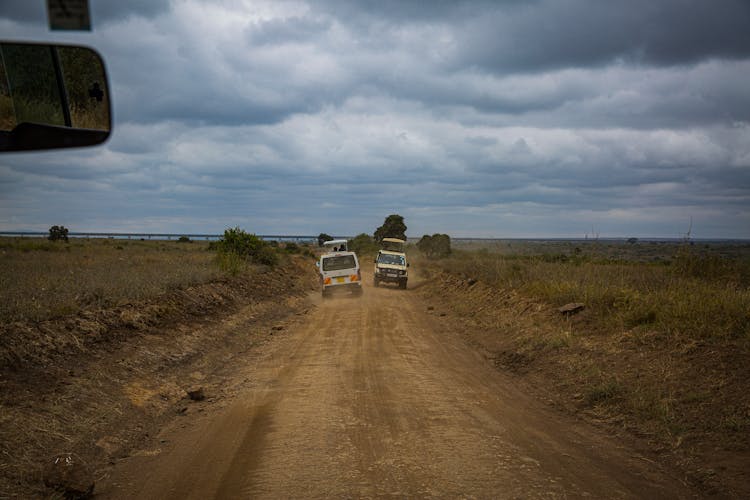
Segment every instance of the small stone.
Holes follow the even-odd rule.
[[[205,399],[205,395],[203,387],[199,387],[199,388],[192,389],[186,391],[189,398],[193,401],[201,401]]]
[[[579,312],[585,308],[585,305],[582,303],[570,303],[558,308],[558,311],[562,314],[567,316],[575,314]]]
[[[109,456],[114,455],[121,450],[122,446],[122,442],[119,438],[112,436],[104,436],[95,443],[97,447],[101,449]]]

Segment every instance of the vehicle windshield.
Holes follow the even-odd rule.
[[[404,257],[399,255],[385,254],[380,254],[378,258],[378,263],[385,264],[405,266],[405,261]]]
[[[356,263],[355,259],[353,255],[342,255],[338,256],[335,256],[324,258],[322,263],[322,267],[323,271],[331,271],[347,269],[356,268]]]

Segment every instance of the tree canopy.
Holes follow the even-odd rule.
[[[68,241],[68,236],[69,230],[64,226],[59,226],[55,225],[51,227],[50,226],[48,240],[55,241],[62,240],[66,242]]]
[[[439,234],[428,235],[424,235],[417,244],[417,248],[429,258],[439,258],[446,257],[451,254],[451,248],[450,237],[446,234]]]
[[[396,238],[406,240],[406,236],[405,234],[407,227],[404,222],[404,218],[397,214],[390,214],[385,220],[383,224],[374,231],[374,238],[379,244],[385,237]]]
[[[348,247],[350,251],[354,251],[358,254],[372,254],[376,253],[378,248],[376,244],[371,236],[365,233],[361,233],[348,241]]]
[[[326,233],[320,233],[317,239],[319,247],[323,246],[324,242],[333,240],[334,238],[328,234]]]

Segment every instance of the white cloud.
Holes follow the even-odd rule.
[[[55,217],[64,216],[68,226],[84,230],[121,228],[168,231],[216,231],[237,223],[257,232],[370,233],[388,213],[402,213],[412,233],[444,232],[458,236],[581,236],[595,224],[611,235],[672,236],[688,212],[710,236],[747,237],[750,184],[750,53],[747,38],[732,23],[708,45],[676,47],[685,40],[686,26],[640,33],[641,45],[614,30],[613,18],[621,19],[624,26],[638,26],[646,12],[633,7],[602,8],[583,1],[566,0],[567,11],[553,2],[527,4],[473,1],[441,3],[426,13],[414,3],[361,4],[226,0],[213,2],[181,1],[125,9],[105,2],[99,6],[102,22],[89,34],[52,34],[31,23],[32,11],[1,22],[11,37],[81,41],[100,48],[110,73],[116,126],[109,144],[96,149],[0,157],[0,229],[47,228]],[[693,16],[706,11],[703,5],[666,2],[651,12],[658,22],[679,6]],[[603,25],[579,34],[567,22],[584,13]],[[552,16],[559,21],[546,32],[532,29],[522,36],[518,30],[541,25]],[[727,9],[742,12],[741,4],[729,1]],[[661,40],[672,49],[655,53]],[[725,13],[705,14],[710,19],[724,19]]]

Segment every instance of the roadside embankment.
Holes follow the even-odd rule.
[[[595,267],[579,262],[552,262],[556,266],[567,266],[565,281],[559,278],[549,258],[533,260],[484,255],[468,264],[466,254],[453,261],[432,262],[422,259],[414,266],[426,282],[418,290],[432,312],[455,324],[455,330],[500,369],[508,372],[553,406],[604,426],[637,446],[650,450],[655,460],[667,460],[685,471],[686,478],[707,493],[740,498],[750,496],[750,343],[745,323],[701,316],[693,334],[659,328],[668,309],[653,303],[643,321],[623,321],[622,311],[628,312],[628,304],[595,300],[596,292],[582,276]],[[627,281],[630,264],[601,263],[596,270],[612,286],[640,301],[647,300],[649,289]],[[724,285],[735,301],[747,303],[748,289]],[[568,300],[582,302],[582,311],[566,315],[558,309]],[[538,290],[558,287],[566,299],[557,304]],[[726,303],[726,314],[741,318],[731,308],[733,304]],[[715,335],[709,335],[712,318],[716,323]],[[575,291],[579,284],[589,295]]]
[[[277,267],[251,266],[235,276],[223,276],[200,283],[172,286],[168,290],[149,294],[147,298],[129,300],[122,298],[104,307],[88,304],[69,314],[38,320],[19,320],[0,325],[0,496],[36,497],[49,495],[50,465],[61,454],[73,454],[74,460],[83,464],[85,481],[97,482],[109,464],[145,447],[163,420],[202,411],[209,405],[220,405],[227,389],[221,383],[235,359],[251,357],[274,336],[283,335],[285,322],[309,309],[308,295],[317,283],[311,259],[290,254]]]

